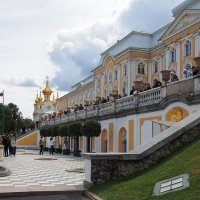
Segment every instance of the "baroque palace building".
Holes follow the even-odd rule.
[[[200,90],[199,78],[189,77],[188,72],[192,71],[192,66],[197,66],[195,61],[200,55],[200,0],[186,0],[172,10],[174,20],[158,30],[152,33],[148,33],[133,31],[103,52],[99,63],[92,71],[90,76],[73,86],[69,93],[58,99],[57,109],[63,112],[69,108],[73,107],[80,104],[87,105],[95,101],[101,97],[106,97],[112,94],[122,94],[124,90],[129,96],[118,99],[114,102],[105,103],[92,110],[86,109],[75,113],[71,113],[67,116],[62,115],[63,121],[75,120],[88,117],[89,119],[97,115],[101,124],[102,132],[100,136],[92,139],[92,150],[95,152],[130,152],[138,146],[146,142],[166,128],[179,121],[199,109],[200,102],[189,100],[183,94],[196,93]],[[148,83],[152,86],[154,78],[162,81],[161,71],[169,70],[176,74],[179,78],[177,82],[168,84],[163,87],[157,88],[134,95],[130,96],[129,93],[136,80],[143,84]],[[56,106],[45,97],[48,104],[44,105],[42,101],[36,102],[34,114],[35,119],[39,120],[40,113],[45,113],[49,105],[56,110]],[[84,153],[86,150],[86,138],[80,137],[80,148]],[[42,112],[38,112],[42,105],[46,108]]]

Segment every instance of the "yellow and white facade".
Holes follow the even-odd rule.
[[[173,10],[174,21],[161,28],[153,33],[146,33],[133,31],[101,54],[101,58],[99,64],[92,71],[92,75],[75,85],[73,90],[58,100],[58,106],[60,110],[72,107],[76,104],[84,104],[86,101],[91,102],[95,101],[97,97],[107,97],[115,90],[122,95],[122,90],[125,89],[126,93],[129,94],[135,80],[139,80],[143,82],[152,84],[155,78],[161,80],[161,76],[160,71],[168,69],[174,71],[181,81],[188,78],[184,71],[189,70],[196,65],[194,58],[200,57],[200,0],[186,0],[175,8]],[[181,101],[176,101],[165,107],[164,106],[159,110],[129,114],[130,115],[100,120],[102,128],[102,132],[100,136],[92,139],[92,148],[94,152],[127,152],[131,151],[136,147],[144,143],[152,138],[152,134],[158,134],[164,129],[170,126],[170,123],[175,123],[183,119],[200,108],[199,104],[193,104],[189,105]],[[86,148],[86,139],[82,137],[80,140],[80,146],[84,152]]]

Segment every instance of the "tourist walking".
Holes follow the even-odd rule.
[[[43,154],[43,149],[44,141],[42,135],[39,142],[40,152],[39,153],[40,155]]]
[[[8,144],[9,152],[9,156],[12,156],[12,150],[11,139],[11,135],[8,135]]]
[[[51,136],[49,143],[49,151],[50,155],[53,155],[54,149],[54,142],[52,137]]]
[[[16,152],[16,135],[15,134],[11,136],[11,146],[12,150],[12,154],[15,158]]]
[[[4,145],[4,157],[8,157],[8,150],[9,146],[8,137],[4,135],[3,138],[2,144]]]

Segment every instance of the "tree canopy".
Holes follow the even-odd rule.
[[[82,126],[81,131],[83,135],[87,137],[91,137],[95,136],[96,137],[100,135],[101,131],[101,124],[96,120],[92,120],[94,119],[85,121],[83,125]]]
[[[9,133],[16,132],[16,133],[20,130],[22,130],[28,128],[32,121],[31,119],[23,118],[23,116],[17,105],[13,104],[14,103],[10,103],[7,105],[0,104],[0,133],[4,133],[3,132],[8,134]]]

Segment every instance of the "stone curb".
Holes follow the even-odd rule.
[[[104,200],[93,193],[88,191],[84,191],[83,194],[84,196],[91,200]]]
[[[67,191],[35,191],[19,192],[10,192],[0,193],[0,199],[4,197],[19,197],[34,196],[38,196],[53,195],[62,195],[67,194],[80,193],[80,195],[84,193],[84,191],[82,190],[77,190],[73,191],[69,190],[70,191],[65,190]]]

